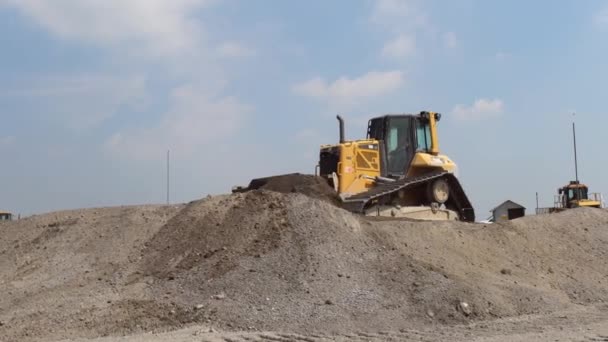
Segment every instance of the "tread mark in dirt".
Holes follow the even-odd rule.
[[[225,342],[239,342],[239,340],[227,337],[225,337],[223,338]]]
[[[315,334],[311,334],[310,337],[318,339],[325,339],[326,337],[322,335]]]
[[[358,332],[357,335],[360,337],[377,338],[378,338],[382,337],[376,334],[371,334],[362,332]]]
[[[292,334],[277,334],[277,336],[281,336],[280,337],[293,339],[295,341],[314,342],[318,341],[318,339],[305,336],[303,336]]]
[[[595,337],[586,337],[586,340],[591,341],[604,341],[608,342],[608,336],[600,335],[599,335]]]
[[[264,335],[260,335],[260,336],[263,340],[267,340],[279,342],[291,342],[298,341],[292,338],[286,338],[278,336]]]
[[[344,341],[363,341],[367,342],[374,341],[408,341],[412,342],[417,341],[428,341],[422,337],[418,336],[413,336],[397,332],[392,333],[390,332],[379,332],[378,334],[358,333],[355,335],[341,335],[344,339]],[[342,339],[339,340],[342,341]]]

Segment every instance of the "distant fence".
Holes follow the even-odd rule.
[[[554,195],[554,207],[546,208],[536,208],[536,214],[539,215],[544,214],[548,214],[562,211],[566,209],[564,206],[566,199],[564,198],[565,194]],[[587,198],[590,200],[600,202],[600,208],[606,208],[603,195],[600,193],[589,193]]]
[[[603,195],[600,193],[590,193],[589,195],[589,199],[592,200],[599,202],[600,202],[601,206],[601,208],[606,208]]]

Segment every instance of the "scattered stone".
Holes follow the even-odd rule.
[[[204,308],[204,305],[203,304],[199,304],[194,307],[196,311],[197,310],[200,310]]]
[[[500,273],[504,275],[511,275],[512,273],[513,272],[509,269],[502,268],[504,269],[501,269]]]
[[[470,305],[468,303],[464,302],[460,302],[459,304],[459,308],[461,312],[462,312],[467,316],[471,315],[472,313],[472,309]]]
[[[222,293],[212,296],[212,299],[221,300],[225,299],[226,297],[225,293],[222,292]]]
[[[435,313],[431,310],[428,310],[426,314],[431,318],[434,318],[435,317]]]
[[[325,301],[325,304],[328,305],[333,305],[334,303],[330,300],[329,299]]]

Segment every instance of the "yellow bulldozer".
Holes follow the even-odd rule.
[[[542,208],[536,207],[536,215],[561,212],[568,209],[584,207],[591,208],[603,208],[603,198],[601,193],[589,193],[587,186],[579,181],[570,181],[568,184],[558,189],[558,193],[554,198],[554,206]]]
[[[589,193],[586,185],[577,181],[570,181],[570,183],[559,189],[556,198],[556,207],[567,209],[581,207],[585,207],[602,208],[602,199],[600,193]]]
[[[417,114],[386,115],[369,119],[366,139],[349,141],[345,140],[344,121],[338,114],[340,139],[338,144],[321,145],[320,149],[319,160],[316,170],[317,175],[324,178],[334,188],[340,199],[342,207],[353,212],[373,216],[405,217],[429,220],[458,220],[471,222],[475,220],[474,210],[455,174],[457,166],[450,158],[440,153],[437,124],[442,114],[424,111]],[[277,176],[253,179],[247,188],[240,187],[234,188],[234,193],[260,188]]]
[[[574,162],[575,180],[570,182],[566,185],[558,189],[558,193],[554,198],[554,206],[546,208],[538,208],[538,192],[537,195],[537,203],[536,214],[554,213],[569,209],[582,207],[595,208],[604,208],[603,197],[601,193],[589,193],[587,185],[584,184],[579,181],[578,164],[575,122],[572,123],[573,142]]]
[[[581,207],[587,207],[602,208],[602,195],[598,193],[588,194],[588,186],[579,182],[576,136],[576,131],[575,124],[573,121],[572,126],[575,175],[575,181],[571,181],[565,186],[559,189],[555,201],[555,207],[558,208],[567,209]]]

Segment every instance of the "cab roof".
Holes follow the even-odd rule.
[[[410,118],[419,119],[425,115],[432,112],[428,111],[422,111],[420,112],[415,114],[411,113],[390,113],[374,117],[369,120],[370,121],[378,119],[402,118]],[[436,113],[434,114],[438,115],[436,121],[440,121],[441,117],[441,113]]]
[[[395,118],[399,118],[412,117],[416,118],[421,116],[418,114],[411,114],[403,113],[401,114],[389,114],[379,115],[372,118],[370,120],[380,119]]]
[[[570,183],[562,187],[563,188],[569,189],[573,189],[588,188],[585,184],[579,182],[573,181],[570,182]]]

